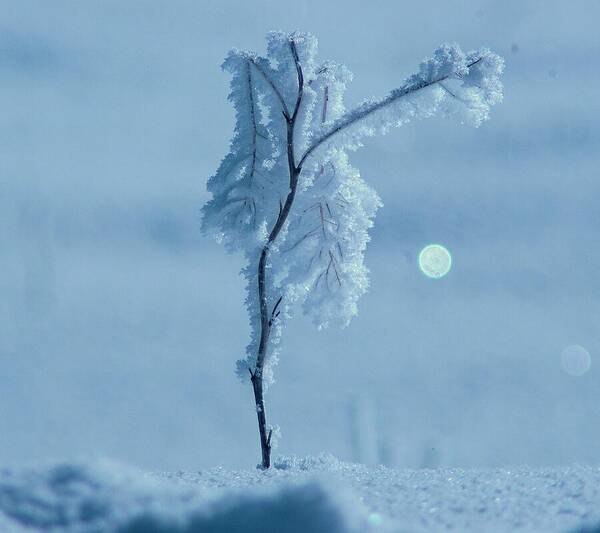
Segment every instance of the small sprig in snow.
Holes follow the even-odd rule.
[[[461,120],[477,126],[489,118],[490,107],[503,99],[500,78],[504,61],[486,48],[464,54],[457,45],[442,45],[402,85],[380,100],[369,100],[346,113],[342,96],[352,76],[344,66],[329,61],[318,66],[315,60],[317,40],[309,34],[272,32],[268,36],[268,53],[266,59],[254,53],[232,50],[222,66],[233,75],[229,99],[236,107],[236,128],[230,151],[207,186],[213,197],[203,209],[203,228],[224,241],[230,249],[241,249],[246,253],[250,266],[243,271],[248,283],[247,306],[252,317],[253,339],[247,349],[247,357],[238,367],[240,377],[246,379],[255,364],[260,323],[257,296],[257,258],[289,190],[286,143],[286,123],[281,111],[292,109],[298,93],[296,67],[288,44],[294,40],[304,78],[299,118],[295,125],[294,138],[302,169],[294,206],[277,241],[270,245],[270,304],[285,293],[285,298],[275,325],[280,326],[282,316],[290,317],[290,303],[303,303],[304,312],[311,315],[317,325],[322,327],[334,322],[346,325],[357,312],[357,300],[368,288],[368,271],[364,265],[364,252],[373,218],[381,201],[349,163],[345,150],[360,147],[363,138],[405,123],[412,119],[430,117],[439,110],[446,114],[458,114]],[[272,335],[270,344],[277,345],[279,335]]]
[[[277,357],[283,323],[299,304],[319,328],[335,323],[346,325],[357,312],[357,303],[368,287],[368,271],[364,263],[364,254],[380,199],[349,163],[347,152],[361,146],[364,138],[417,118],[425,118],[441,112],[477,126],[489,118],[490,107],[502,100],[502,86],[499,79],[504,61],[486,48],[464,54],[457,45],[443,45],[419,66],[419,70],[381,100],[369,100],[348,111],[344,107],[344,91],[353,77],[346,67],[330,61],[317,63],[317,39],[310,34],[273,32],[267,35],[267,57],[233,49],[222,66],[232,74],[230,99],[236,110],[236,126],[229,153],[207,185],[212,198],[203,208],[203,229],[224,243],[229,250],[242,250],[248,262],[243,272],[247,282],[246,305],[250,316],[251,336],[245,358],[238,362],[238,375],[243,379],[252,378],[259,414],[265,415],[261,388],[272,381],[272,369]],[[266,427],[261,428],[261,439],[266,441]]]

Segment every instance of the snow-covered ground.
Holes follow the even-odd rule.
[[[341,462],[330,456],[303,459],[289,458],[279,459],[270,471],[230,471],[219,468],[198,472],[144,473],[104,460],[66,464],[27,470],[2,470],[0,474],[0,532],[48,531],[144,533],[247,532],[321,532],[334,533],[366,531],[402,532],[432,532],[450,530],[465,532],[544,532],[593,531],[594,524],[600,524],[600,468],[584,467],[531,469],[527,468],[476,470],[443,469],[435,470],[394,470],[382,467],[376,468]]]

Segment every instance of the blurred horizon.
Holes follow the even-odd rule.
[[[413,123],[368,141],[350,160],[383,199],[366,255],[372,285],[349,329],[316,331],[306,318],[296,317],[286,329],[275,383],[266,396],[269,422],[282,427],[279,453],[303,455],[329,452],[342,459],[409,467],[542,466],[600,462],[600,453],[590,444],[600,437],[599,334],[600,309],[599,180],[600,146],[596,24],[599,2],[437,1],[410,7],[386,0],[369,7],[358,1],[175,1],[0,1],[0,224],[0,461],[6,465],[85,455],[105,455],[153,470],[254,466],[260,457],[250,386],[238,383],[233,370],[249,339],[240,271],[244,262],[199,233],[199,209],[208,197],[204,186],[227,151],[233,128],[233,111],[227,100],[229,78],[219,67],[230,47],[264,51],[264,33],[273,29],[310,31],[319,38],[319,58],[344,62],[355,75],[346,100],[347,107],[396,87],[442,42],[458,42],[464,50],[486,46],[505,58],[505,99],[478,130],[440,117]],[[452,252],[452,270],[440,280],[427,279],[418,269],[418,251],[435,241]],[[591,369],[578,378],[561,368],[561,353],[571,345],[582,345],[591,355]],[[357,438],[357,423],[370,433]]]

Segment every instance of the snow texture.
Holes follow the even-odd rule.
[[[216,470],[187,483],[174,483],[170,478],[181,480],[187,477],[182,473],[172,476],[143,474],[111,462],[99,461],[93,463],[63,464],[46,469],[22,471],[3,470],[0,476],[0,531],[7,533],[39,531],[59,531],[83,533],[109,532],[130,533],[260,533],[300,533],[306,531],[340,533],[359,531],[368,526],[365,511],[344,491],[331,482],[308,479],[286,484],[260,483],[255,473],[258,487],[249,487],[247,483],[252,474],[245,478],[240,474]]]
[[[272,382],[272,367],[276,363],[283,321],[291,317],[293,308],[300,304],[319,328],[334,324],[345,326],[357,312],[357,301],[368,289],[368,270],[364,263],[364,254],[376,211],[382,205],[378,196],[349,162],[347,152],[361,146],[364,138],[406,123],[412,119],[429,117],[437,113],[459,116],[459,120],[477,126],[489,118],[490,107],[501,101],[503,60],[485,48],[464,54],[456,44],[444,44],[421,64],[418,71],[383,99],[366,101],[352,110],[346,110],[343,95],[352,76],[347,68],[331,61],[317,62],[317,40],[311,34],[272,32],[267,36],[267,56],[262,57],[253,52],[231,50],[222,67],[232,75],[229,99],[235,108],[236,124],[230,150],[207,185],[212,198],[203,208],[203,229],[232,251],[239,250],[245,254],[247,265],[243,272],[247,283],[246,305],[250,316],[251,341],[246,350],[246,358],[238,362],[238,375],[245,380],[257,367],[257,354],[261,333],[261,309],[257,273],[261,252],[267,252],[266,310],[280,310],[273,318],[263,375],[266,383]],[[281,230],[273,234],[291,194],[292,208],[282,222]],[[290,164],[300,171],[297,185],[293,185]]]
[[[279,458],[270,471],[228,471],[220,468],[194,473],[189,472],[144,474],[127,467],[106,461],[55,465],[51,467],[25,470],[1,470],[0,475],[0,531],[11,533],[38,531],[147,533],[272,532],[356,533],[360,531],[407,532],[413,533],[452,530],[464,532],[594,532],[600,521],[600,467],[581,467],[533,469],[526,468],[477,470],[442,469],[438,470],[395,470],[344,463],[326,455],[315,458]]]

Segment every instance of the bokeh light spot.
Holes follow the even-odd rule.
[[[382,524],[383,520],[380,514],[375,512],[369,514],[368,519],[369,524],[376,527]]]
[[[419,267],[424,274],[431,278],[440,278],[446,275],[450,270],[452,263],[451,254],[444,246],[437,244],[431,244],[424,247],[419,254]]]
[[[561,364],[564,371],[569,375],[577,377],[584,375],[591,368],[591,357],[588,351],[583,347],[579,345],[570,345],[563,350],[561,354]]]

